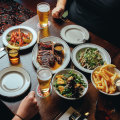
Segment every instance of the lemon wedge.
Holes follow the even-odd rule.
[[[19,50],[21,48],[19,47],[8,44],[8,46],[7,47],[11,49],[15,49]]]
[[[14,57],[18,56],[18,50],[13,49],[9,51],[9,56]]]

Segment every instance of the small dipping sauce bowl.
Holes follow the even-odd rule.
[[[54,51],[58,52],[57,53],[61,54],[64,48],[62,44],[58,43],[57,42],[54,46]]]
[[[115,80],[115,84],[118,90],[120,91],[120,78],[119,78]]]

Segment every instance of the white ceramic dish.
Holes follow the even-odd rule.
[[[65,42],[61,39],[57,37],[51,36],[49,37],[47,37],[40,40],[42,42],[44,42],[51,41],[55,43],[59,43],[63,45],[64,51],[64,60],[62,64],[58,69],[54,70],[52,70],[52,73],[56,73],[61,70],[65,68],[68,64],[70,60],[70,49],[66,42]],[[32,54],[32,59],[34,66],[38,69],[42,68],[42,66],[38,63],[37,59],[38,49],[38,44],[36,44],[33,49]]]
[[[60,33],[60,34],[62,38],[63,39],[67,42],[71,44],[77,45],[83,43],[85,43],[89,38],[89,32],[87,31],[88,30],[83,27],[78,25],[68,25],[63,28],[62,29]]]
[[[76,70],[72,69],[66,69],[62,70],[55,74],[52,79],[52,85],[55,92],[61,97],[65,99],[72,100],[76,100],[82,98],[86,93],[88,89],[88,82],[85,76],[80,72]],[[62,95],[58,92],[54,86],[54,84],[56,80],[56,78],[55,77],[60,74],[64,74],[70,72],[68,71],[73,71],[73,73],[75,73],[79,75],[82,75],[83,79],[87,86],[84,90],[84,91],[80,97],[78,98],[69,98]]]
[[[15,67],[14,66],[6,68],[1,71],[0,72],[0,95],[7,97],[16,97],[22,94],[27,91],[27,90],[30,86],[30,77],[28,73],[22,68],[20,67]]]
[[[9,28],[3,33],[2,38],[3,43],[5,46],[9,46],[7,45],[9,44],[6,38],[8,34],[12,32],[13,31],[18,31],[19,28],[22,32],[27,33],[29,32],[32,33],[33,38],[31,42],[31,43],[28,44],[28,45],[21,47],[20,46],[20,50],[23,50],[29,48],[35,44],[37,39],[37,34],[35,30],[29,27],[25,26],[14,26]]]
[[[95,88],[97,89],[92,76],[93,76],[94,71],[99,70],[100,69],[100,65],[99,67],[95,68],[91,75],[91,81]],[[120,95],[120,92],[118,91],[112,94],[109,94],[100,90],[99,89],[100,92],[106,95],[113,96]],[[115,67],[115,72],[120,74],[120,71],[116,68]]]
[[[108,64],[112,63],[111,62],[111,58],[108,52],[103,48],[95,44],[87,43],[83,44],[80,45],[75,47],[72,52],[71,57],[72,61],[77,68],[83,71],[88,73],[92,73],[93,70],[90,70],[85,68],[81,66],[79,62],[78,62],[76,58],[77,54],[81,49],[88,48],[97,48],[99,51],[103,59],[103,61],[104,61]]]

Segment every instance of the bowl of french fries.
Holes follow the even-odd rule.
[[[95,87],[97,89],[102,93],[108,95],[114,96],[116,95],[120,95],[120,90],[119,92],[115,84],[116,79],[120,78],[120,72],[116,67],[115,65],[111,64],[106,64],[102,66],[100,66],[94,69],[91,75],[91,79],[92,83]]]

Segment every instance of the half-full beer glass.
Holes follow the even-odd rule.
[[[12,65],[16,65],[19,64],[20,60],[19,49],[19,47],[15,47],[15,48],[12,46],[8,46],[6,49],[7,52],[9,57],[10,62]]]
[[[42,3],[37,4],[37,12],[39,19],[39,24],[41,28],[49,27],[48,26],[48,19],[50,11],[50,5],[49,4],[45,2],[40,2]]]
[[[49,96],[51,92],[51,82],[52,74],[50,69],[44,68],[45,69],[41,69],[37,71],[37,76],[39,84],[39,88],[41,96],[40,94],[40,96],[44,98],[45,97]]]

